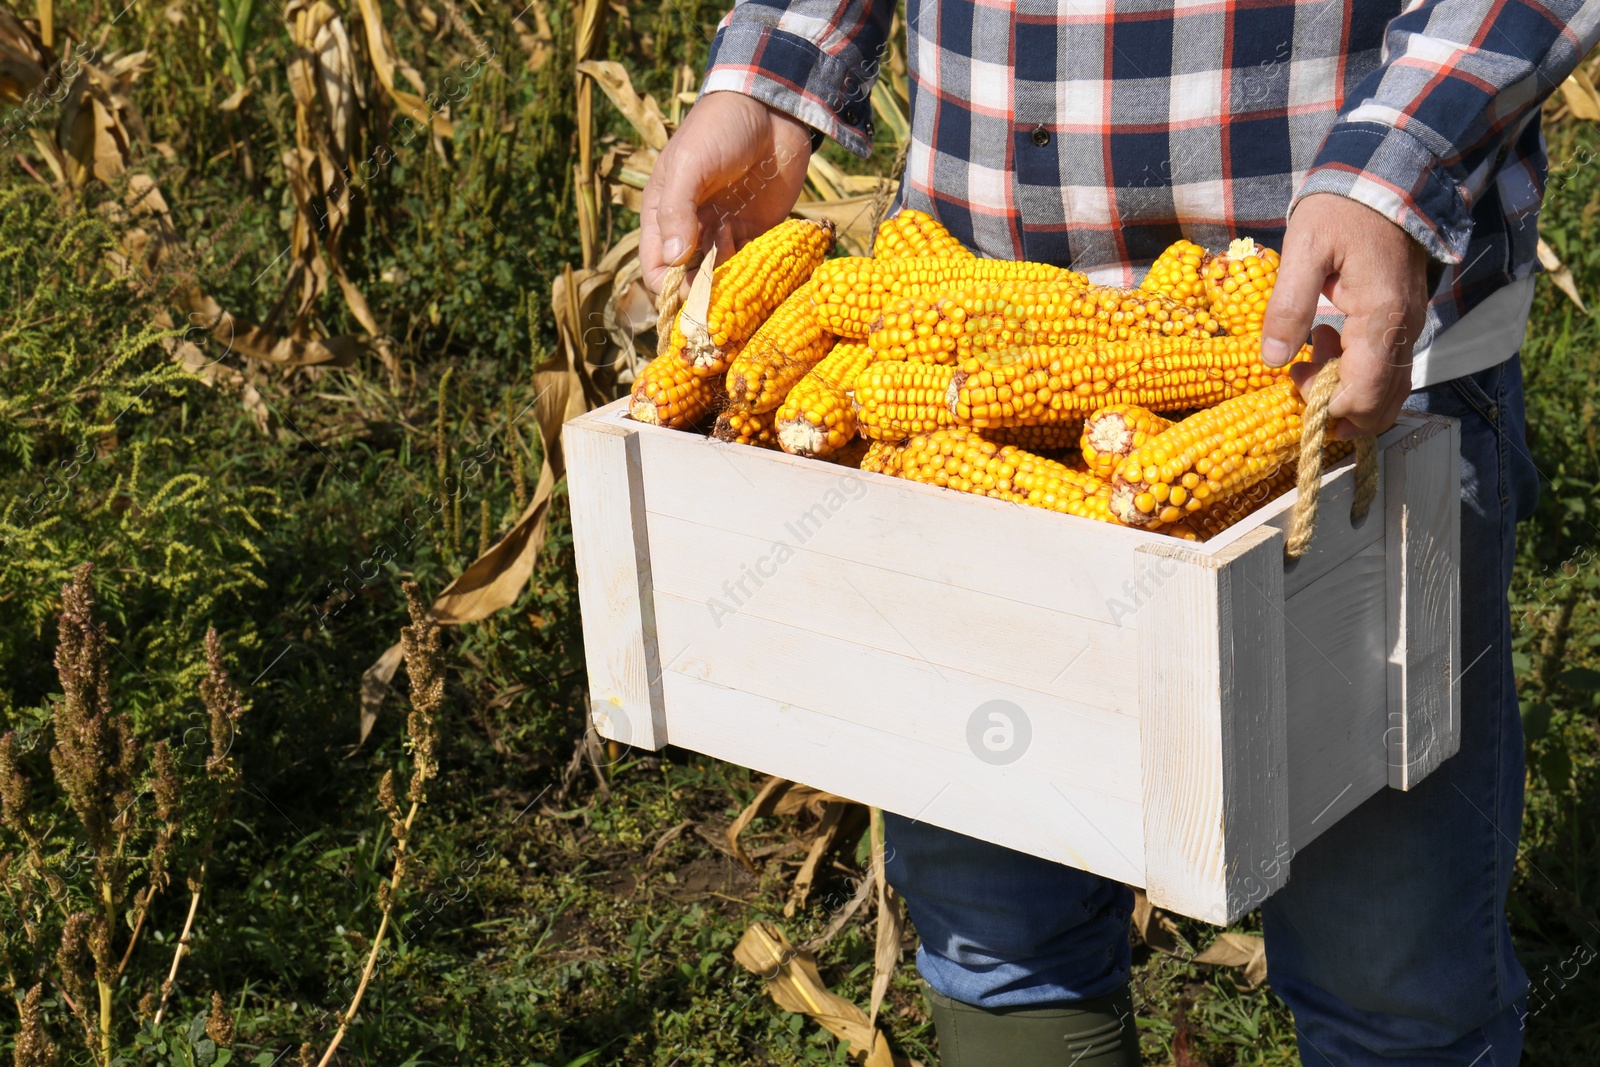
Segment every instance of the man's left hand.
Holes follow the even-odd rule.
[[[1300,201],[1288,222],[1278,275],[1263,323],[1262,356],[1269,365],[1280,366],[1292,358],[1306,338],[1316,314],[1319,294],[1325,296],[1347,317],[1342,332],[1323,324],[1312,333],[1313,364],[1294,367],[1291,372],[1302,390],[1324,361],[1340,356],[1340,386],[1328,404],[1334,437],[1345,438],[1378,433],[1393,425],[1411,388],[1412,349],[1424,326],[1427,304],[1427,252],[1403,230],[1370,207],[1336,194],[1315,193]]]

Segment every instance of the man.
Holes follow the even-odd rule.
[[[1341,437],[1386,430],[1403,406],[1462,419],[1462,748],[1414,791],[1381,791],[1293,858],[1289,884],[1263,905],[1272,985],[1291,1007],[1306,1065],[1509,1065],[1519,1061],[1526,978],[1514,955],[1504,909],[1522,813],[1523,748],[1511,666],[1507,597],[1517,520],[1533,507],[1538,477],[1525,448],[1518,350],[1532,299],[1537,215],[1547,165],[1537,110],[1600,36],[1600,0],[1325,0],[1174,4],[1153,0],[907,0],[912,137],[900,200],[932,214],[981,255],[1068,264],[1098,282],[1125,284],[1180,235],[1215,250],[1244,235],[1283,251],[1263,330],[1263,358],[1282,365],[1310,333],[1318,362],[1342,353],[1341,387],[1329,406]],[[909,903],[945,1067],[1138,1064],[1128,991],[1130,890],[1108,880],[902,818],[889,817],[890,878]],[[864,156],[872,138],[869,97],[891,18],[892,0],[741,0],[719,28],[701,98],[662,155],[644,195],[642,257],[648,283],[714,240],[724,254],[785,216],[799,195],[809,154],[825,135]],[[1342,325],[1317,320],[1320,294],[1342,314]]]

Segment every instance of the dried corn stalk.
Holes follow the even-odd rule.
[[[830,991],[822,981],[811,955],[794,947],[776,926],[767,922],[758,922],[747,929],[734,951],[735,959],[748,970],[764,979],[769,994],[781,1009],[809,1016],[849,1046],[849,1053],[867,1067],[923,1067],[919,1062],[891,1049],[886,1038],[866,1012],[854,1003]]]
[[[349,226],[354,203],[348,178],[359,147],[366,97],[353,47],[341,17],[326,0],[291,0],[284,12],[295,48],[287,65],[288,84],[295,101],[296,145],[283,151],[282,161],[296,209],[290,236],[288,279],[266,323],[270,327],[286,314],[290,315],[289,336],[296,339],[311,337],[311,322],[331,274],[336,281],[353,316],[374,339],[382,333],[364,296],[347,275],[343,265],[343,238]],[[386,343],[375,341],[371,344],[394,375],[399,369]]]
[[[361,13],[362,26],[371,62],[380,83],[401,113],[428,125],[440,137],[453,137],[454,125],[444,110],[435,111],[426,103],[424,86],[418,73],[397,55],[382,19],[376,0],[357,0]],[[397,74],[417,91],[411,92],[400,87],[395,79]]]

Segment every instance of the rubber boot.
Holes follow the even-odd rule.
[[[1126,987],[1115,993],[1067,1007],[1037,1009],[1021,1008],[987,1010],[948,998],[923,983],[937,1032],[941,1067],[1140,1067],[1141,1059],[1130,993]]]

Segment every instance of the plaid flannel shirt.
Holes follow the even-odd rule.
[[[1102,283],[1131,285],[1165,246],[1182,236],[1212,249],[1245,235],[1279,248],[1292,203],[1312,192],[1331,192],[1362,202],[1403,227],[1441,264],[1420,349],[1492,293],[1535,271],[1538,213],[1547,166],[1538,108],[1600,37],[1599,0],[984,0],[906,0],[912,138],[900,197],[906,205],[928,211],[980,254],[1070,265]],[[719,27],[702,91],[737,90],[785,111],[862,156],[874,139],[870,89],[885,56],[894,0],[740,0]]]

